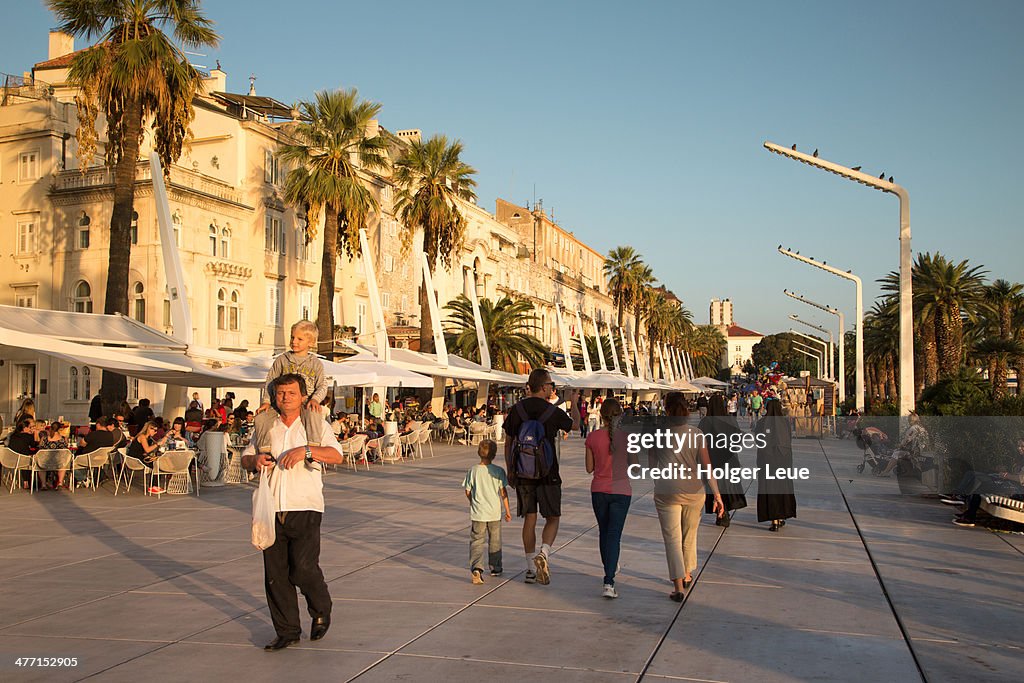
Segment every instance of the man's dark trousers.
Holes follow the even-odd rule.
[[[272,620],[278,637],[299,639],[301,628],[296,587],[304,594],[310,616],[314,619],[318,617],[330,618],[332,602],[319,564],[320,544],[320,532],[322,513],[315,511],[292,511],[285,513],[277,513],[275,526],[276,540],[274,545],[264,551],[265,587]]]

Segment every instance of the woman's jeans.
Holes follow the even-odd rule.
[[[614,585],[614,579],[619,561],[621,537],[631,500],[631,496],[627,495],[592,492],[592,502],[599,529],[599,543],[601,559],[604,569],[604,585]]]

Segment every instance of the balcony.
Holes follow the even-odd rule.
[[[254,208],[245,204],[242,192],[222,181],[198,172],[185,169],[178,166],[172,166],[170,177],[170,188],[202,195],[237,205],[246,208]],[[77,169],[61,171],[56,175],[52,190],[56,194],[70,193],[94,189],[112,188],[114,184],[114,169],[104,166],[88,168],[84,173]],[[152,181],[151,165],[147,162],[140,162],[137,169],[136,184],[143,184]]]

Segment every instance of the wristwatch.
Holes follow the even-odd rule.
[[[311,465],[315,462],[312,456],[312,452],[308,444],[305,447],[305,462]]]

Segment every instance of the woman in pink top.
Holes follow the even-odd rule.
[[[627,471],[629,462],[627,457],[625,433],[617,428],[623,412],[620,402],[610,397],[601,406],[600,413],[602,428],[591,433],[585,440],[587,473],[593,473],[591,488],[592,502],[599,529],[599,547],[604,570],[604,581],[603,596],[607,598],[618,598],[614,582],[619,560],[621,538],[631,499],[631,488]]]

